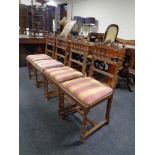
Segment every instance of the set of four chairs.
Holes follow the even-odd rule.
[[[82,38],[71,40],[66,39],[62,37],[50,36],[46,38],[46,50],[45,54],[40,54],[28,55],[26,59],[27,61],[29,72],[29,78],[31,79],[33,71],[35,78],[37,88],[42,82],[44,86],[44,95],[48,100],[50,96],[58,96],[58,110],[60,118],[64,119],[66,115],[70,113],[79,112],[82,116],[81,136],[80,137],[81,142],[84,142],[85,139],[97,130],[103,126],[109,123],[112,100],[114,92],[118,77],[118,71],[124,60],[125,52],[123,48],[114,47],[106,45],[99,43],[91,43]],[[88,118],[88,114],[92,108],[101,103],[106,100],[107,100],[106,110],[104,118],[100,123],[95,122],[95,121]],[[96,69],[95,62],[98,61],[105,63],[107,67],[103,69],[97,68]],[[95,72],[104,75],[102,82],[95,79],[93,75],[99,75]],[[91,55],[91,64],[88,71],[87,64],[88,55]],[[50,92],[48,86],[52,84],[55,89]],[[91,129],[86,128],[88,123],[90,123],[92,127]],[[43,78],[39,81],[39,71]],[[67,99],[70,104],[65,105]],[[82,59],[76,59],[79,55]],[[64,60],[61,62],[58,60]],[[51,55],[49,56],[49,52]]]

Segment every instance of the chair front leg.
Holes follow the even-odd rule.
[[[60,89],[62,88],[58,88],[59,102],[59,108],[58,106],[59,109],[58,110],[60,118],[63,119],[65,118],[64,111],[63,113],[64,107],[64,94],[62,90]]]
[[[106,113],[105,118],[107,122],[107,124],[109,124],[110,118],[110,114],[112,103],[112,95],[108,100],[106,109]]]
[[[29,78],[30,80],[32,76],[31,73],[31,65],[27,62],[28,70]]]
[[[81,134],[80,139],[81,143],[84,143],[85,138],[85,134],[87,131],[87,117],[88,111],[87,110],[83,110],[83,120],[81,130]]]
[[[39,87],[38,76],[37,69],[34,68],[35,81],[36,87],[38,88]]]
[[[49,99],[48,96],[48,80],[45,75],[43,75],[44,89],[44,97],[48,100]]]

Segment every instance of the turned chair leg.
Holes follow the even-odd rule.
[[[28,70],[29,78],[30,80],[32,76],[31,73],[31,67],[29,63],[27,63],[28,67]]]
[[[63,119],[65,118],[64,111],[63,113],[64,107],[64,94],[60,88],[58,89],[59,95],[58,93],[59,97],[59,108],[58,106],[59,110],[58,110],[60,118]]]
[[[83,114],[83,120],[81,130],[81,134],[80,139],[81,143],[84,143],[85,137],[84,136],[87,130],[87,117],[88,111],[85,111],[84,109]]]
[[[108,100],[107,104],[106,111],[105,119],[107,120],[107,124],[109,124],[110,118],[110,114],[112,103],[112,98],[111,96]]]
[[[133,92],[134,90],[135,83],[134,82],[134,78],[133,77],[129,75],[127,78],[127,84],[129,91]]]
[[[108,100],[107,102],[106,113],[104,117],[104,120],[99,123],[97,123],[94,121],[88,118],[87,117],[88,111],[90,110],[83,109],[80,113],[82,114],[83,118],[82,126],[81,128],[81,132],[80,141],[83,143],[85,139],[95,132],[100,128],[108,124],[110,119],[110,114],[112,102],[112,95]],[[93,127],[91,129],[87,129],[87,122],[89,122]]]
[[[35,69],[34,69],[35,81],[36,87],[38,88],[39,87],[38,78],[37,70]]]
[[[48,80],[43,74],[44,87],[44,97],[48,100],[49,99],[48,92]]]

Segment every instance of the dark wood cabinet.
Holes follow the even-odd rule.
[[[29,25],[28,24],[28,13],[27,15],[28,10],[26,9],[28,9],[26,5],[22,4],[20,4],[19,7],[19,21],[20,33],[22,34],[26,33],[26,27],[27,29]]]
[[[41,7],[33,6],[29,6],[22,4],[20,4],[19,7],[19,25],[21,34],[26,34],[26,28],[28,28],[31,33],[31,30],[34,30],[39,33],[39,31],[47,31],[48,33],[53,32],[53,20],[55,20],[56,7],[52,6],[48,6],[44,7],[40,6]]]

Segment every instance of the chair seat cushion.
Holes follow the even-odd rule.
[[[81,101],[84,105],[84,106],[89,107],[93,106],[97,102],[102,100],[113,93],[113,89],[107,85],[100,82],[90,77],[86,77],[84,78],[80,78],[68,81],[67,82],[61,83],[62,88],[66,90],[69,94],[73,96],[77,99]]]
[[[31,63],[35,62],[34,61],[47,59],[51,59],[51,57],[45,54],[34,54],[32,55],[28,55],[26,58],[27,61]]]
[[[60,83],[63,82],[77,78],[85,76],[80,72],[67,66],[65,66],[63,67],[56,68],[46,69],[44,72],[44,74],[48,76],[49,80],[50,79],[56,80],[55,81]]]
[[[43,60],[38,60],[34,62],[34,65],[38,70],[42,72],[43,70],[51,68],[62,67],[64,66],[63,63],[60,62],[56,60],[52,59],[47,59]]]

